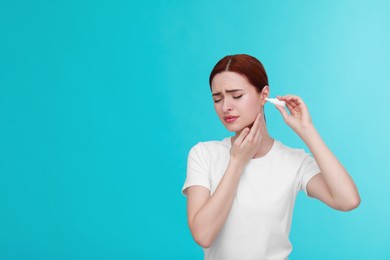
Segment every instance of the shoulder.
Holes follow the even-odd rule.
[[[298,174],[302,173],[303,174],[309,171],[319,172],[318,171],[315,161],[313,157],[303,149],[297,148],[292,148],[279,142],[278,147],[278,160],[280,160],[280,163],[291,170],[295,170]]]
[[[303,159],[309,154],[307,153],[306,153],[304,149],[298,148],[293,148],[288,146],[277,140],[274,141],[277,142],[277,150],[278,154],[284,158],[299,159]]]

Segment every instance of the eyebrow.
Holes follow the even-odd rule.
[[[243,89],[232,89],[230,90],[226,90],[226,93],[233,93],[239,91],[243,91]],[[212,96],[218,96],[222,94],[221,92],[215,92],[217,93],[213,93]]]

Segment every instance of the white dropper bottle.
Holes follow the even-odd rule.
[[[278,99],[276,98],[265,98],[268,102],[273,103],[275,105],[285,106],[286,104],[286,102]]]

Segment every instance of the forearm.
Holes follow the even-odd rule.
[[[360,200],[360,198],[355,184],[351,177],[335,156],[327,146],[313,125],[310,126],[299,132],[298,134],[308,147],[315,159],[321,171],[324,180],[334,201],[338,204],[349,203],[356,200]]]
[[[193,231],[196,241],[204,247],[210,246],[225,223],[231,209],[238,186],[241,174],[244,168],[244,166],[236,162],[231,160],[224,175],[215,191],[202,208],[198,211],[193,220]]]

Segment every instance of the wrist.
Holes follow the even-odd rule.
[[[305,142],[312,137],[316,136],[318,134],[316,129],[312,123],[311,124],[304,127],[300,129],[298,133],[297,133],[301,138]]]
[[[242,173],[242,172],[244,169],[246,164],[239,159],[231,156],[230,159],[228,166],[228,168],[230,168],[236,172],[238,172]]]

